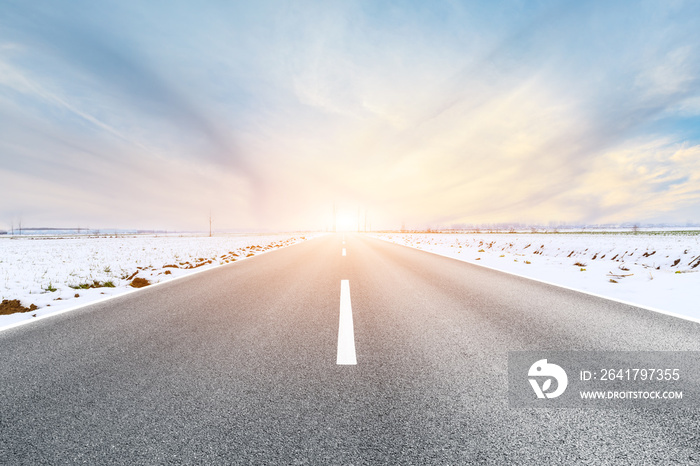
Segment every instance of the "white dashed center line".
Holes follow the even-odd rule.
[[[342,248],[342,256],[346,256],[346,248]]]
[[[337,365],[357,365],[356,358],[353,323],[350,294],[349,280],[341,280],[340,310],[337,355]]]

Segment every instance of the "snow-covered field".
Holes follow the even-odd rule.
[[[19,300],[22,306],[28,308],[33,304],[38,308],[29,312],[0,315],[0,328],[22,320],[30,319],[133,290],[132,284],[135,279],[144,279],[153,284],[201,270],[240,260],[263,252],[293,244],[320,235],[317,233],[298,234],[250,235],[232,235],[208,237],[196,236],[143,236],[139,235],[103,237],[74,236],[70,237],[46,237],[36,236],[0,238],[0,300]]]
[[[692,231],[688,232],[598,233],[594,234],[554,233],[546,234],[508,233],[480,234],[440,234],[390,233],[373,235],[381,239],[535,279],[696,319],[700,319],[700,235]]]

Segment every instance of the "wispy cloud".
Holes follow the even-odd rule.
[[[195,228],[211,207],[223,227],[323,227],[333,202],[368,208],[383,226],[519,221],[540,222],[696,221],[700,205],[696,187],[700,169],[693,161],[699,147],[700,85],[700,39],[695,32],[699,7],[692,3],[623,3],[544,2],[536,7],[518,2],[493,5],[452,2],[381,4],[369,2],[323,4],[274,1],[251,4],[196,7],[187,3],[5,4],[0,14],[0,163],[4,176],[0,222],[21,214],[39,223],[69,219],[107,224]],[[50,218],[40,204],[54,203]],[[34,184],[31,196],[19,187]]]

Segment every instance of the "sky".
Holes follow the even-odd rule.
[[[372,228],[417,228],[496,223],[548,224],[553,223],[700,223],[700,3],[689,1],[406,1],[104,1],[0,1],[0,227],[67,227],[207,230],[210,213],[215,230],[272,230],[331,228],[334,204],[340,224],[350,225],[366,216]]]

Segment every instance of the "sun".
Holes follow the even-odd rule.
[[[358,216],[357,212],[339,210],[336,214],[336,218],[335,221],[336,231],[356,231],[358,224]]]

